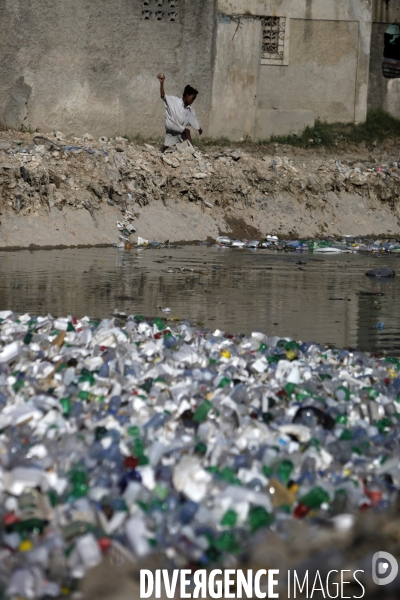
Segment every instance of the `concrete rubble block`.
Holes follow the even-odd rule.
[[[176,168],[180,165],[180,161],[176,158],[168,158],[165,156],[163,156],[163,159],[164,163],[174,168]]]

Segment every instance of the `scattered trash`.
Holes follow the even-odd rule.
[[[8,597],[36,598],[71,594],[75,582],[113,550],[122,557],[146,557],[156,548],[179,566],[197,564],[205,566],[245,552],[256,531],[273,527],[275,535],[286,534],[283,524],[291,520],[310,520],[314,527],[326,523],[351,528],[354,515],[385,510],[395,503],[400,486],[400,472],[397,446],[400,406],[400,358],[392,356],[381,357],[256,333],[246,336],[194,328],[186,322],[174,323],[162,318],[147,319],[122,313],[111,319],[34,317],[3,310],[0,314],[0,460],[2,520],[0,586]]]
[[[325,239],[305,240],[281,240],[276,236],[267,235],[263,241],[255,240],[251,241],[247,240],[232,240],[227,236],[219,236],[215,241],[221,246],[225,246],[235,248],[259,248],[270,249],[279,251],[302,252],[327,253],[351,253],[360,252],[383,253],[397,253],[400,247],[396,241],[366,240],[351,238],[349,242],[349,236],[344,236],[340,239],[335,239],[331,237]],[[367,272],[366,275],[373,277],[395,277],[395,271],[389,267],[381,267]]]
[[[196,150],[195,149],[191,143],[187,140],[184,141],[179,143],[175,146],[177,151],[186,154],[194,154]]]
[[[63,139],[60,133],[59,136],[55,135],[53,140],[42,135],[38,135],[33,138],[33,143],[38,146],[43,146],[50,151],[57,150],[65,152],[63,153],[72,152],[76,153],[79,152],[84,151],[90,154],[94,154],[94,150],[90,148],[85,146],[69,145],[67,143],[60,141]],[[103,154],[107,154],[105,150]]]
[[[225,236],[221,236],[216,239],[217,243],[222,246],[231,246],[232,244],[232,242],[229,237]]]
[[[127,210],[122,211],[123,217],[123,221],[117,221],[116,225],[118,230],[122,231],[123,236],[119,235],[120,239],[124,239],[127,243],[131,244],[128,238],[132,233],[136,232],[136,228],[134,226],[132,222],[135,217],[131,212]]]
[[[139,236],[138,235],[138,240],[137,245],[140,246],[147,246],[149,243],[149,241]]]
[[[379,330],[382,331],[385,329],[385,324],[384,322],[381,322],[377,323],[374,327],[374,328]]]
[[[134,144],[123,138],[108,139],[104,137],[94,140],[92,135],[87,134],[82,137],[65,137],[58,131],[49,136],[21,134],[21,142],[13,138],[0,142],[0,151],[6,163],[2,173],[2,203],[21,216],[52,206],[61,211],[70,206],[88,210],[93,215],[106,204],[119,209],[137,205],[141,208],[154,201],[165,202],[167,198],[187,200],[210,208],[207,202],[216,206],[244,206],[247,212],[257,207],[261,197],[268,203],[289,189],[294,196],[305,202],[311,197],[324,197],[329,190],[338,195],[342,193],[362,195],[365,199],[373,198],[387,206],[397,202],[400,173],[398,162],[385,161],[379,156],[381,170],[377,171],[376,158],[355,161],[341,156],[341,161],[334,159],[297,160],[286,156],[258,156],[239,148],[209,148],[207,152],[184,145],[191,153],[178,151],[162,154],[151,144]],[[400,244],[393,241],[390,252],[400,252]],[[320,210],[316,209],[316,221],[323,226]],[[386,251],[383,243],[375,251]],[[358,236],[346,236],[349,243]],[[371,247],[375,245],[367,240],[365,245]],[[279,241],[267,238],[267,242]]]
[[[203,200],[203,204],[207,207],[209,208],[213,208],[214,206],[214,204],[210,202]]]
[[[231,247],[243,248],[247,246],[248,242],[248,240],[233,240],[230,245],[231,245]]]

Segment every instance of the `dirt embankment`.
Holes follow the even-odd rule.
[[[336,155],[320,152],[291,149],[281,145],[232,148],[211,147],[205,152],[197,150],[194,155],[178,153],[163,155],[153,146],[132,144],[123,139],[93,141],[90,137],[67,139],[53,137],[53,146],[40,139],[33,143],[33,135],[5,132],[0,135],[0,248],[39,246],[110,244],[119,241],[118,221],[126,232],[126,211],[132,214],[129,222],[137,231],[130,236],[134,243],[137,235],[157,241],[196,240],[214,238],[221,233],[241,238],[260,238],[267,234],[307,237],[342,234],[400,236],[399,210],[400,176],[397,145],[372,149],[360,148],[351,154],[340,151]]]

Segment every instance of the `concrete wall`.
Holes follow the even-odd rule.
[[[157,72],[164,71],[167,76],[166,85],[167,93],[180,95],[185,84],[190,83],[201,91],[196,103],[196,111],[202,125],[207,129],[211,98],[215,11],[215,0],[177,0],[180,17],[179,22],[141,20],[143,4],[141,0],[0,0],[0,125],[16,128],[23,126],[46,131],[56,128],[66,133],[104,135],[125,135],[164,133],[164,108],[159,98]]]
[[[163,0],[165,8],[176,2],[180,17],[177,22],[142,20],[143,0],[16,0],[0,0],[0,127],[39,129],[43,131],[59,129],[65,133],[105,135],[163,134],[164,110],[158,94],[158,82],[155,77],[160,70],[166,72],[166,92],[179,95],[184,85],[189,82],[201,91],[194,107],[206,134],[237,139],[247,136],[262,138],[299,131],[319,118],[329,121],[364,121],[368,109],[382,107],[400,117],[399,80],[387,81],[381,75],[384,22],[400,21],[400,0],[287,0]],[[260,60],[261,44],[260,16],[286,16],[285,62],[280,67]],[[371,21],[374,21],[370,63]]]
[[[315,117],[330,122],[342,121],[347,122],[355,120],[356,85],[359,37],[358,23],[353,21],[336,21],[291,19],[290,60],[289,67],[261,66],[258,103],[260,109],[278,109],[287,111],[302,110],[311,110]]]
[[[251,28],[246,23],[259,20],[264,16],[286,17],[285,61],[281,65],[261,64],[255,100],[256,116],[254,127],[254,137],[265,138],[277,134],[295,133],[314,123],[316,118],[328,121],[364,121],[367,114],[367,106],[372,0],[218,0],[218,9],[220,16],[217,27],[216,70],[214,77],[213,90],[222,89],[230,82],[239,80],[240,72],[235,62],[227,60],[228,56],[234,55],[239,45],[246,47],[248,60],[254,63],[259,55],[259,36],[250,37]],[[209,127],[211,135],[224,135],[238,139],[237,127],[232,127],[231,119],[225,119],[223,114],[218,113],[218,128],[215,128],[214,103]],[[229,108],[231,113],[243,106],[242,94],[236,94]],[[229,40],[229,50],[226,41],[229,31],[239,26],[236,36]],[[253,107],[248,105],[248,112],[253,114]],[[246,35],[250,36],[246,42],[242,37]]]
[[[210,130],[215,137],[226,135],[228,123],[229,138],[238,139],[247,136],[254,137],[257,112],[256,102],[261,60],[261,22],[257,20],[245,20],[239,29],[236,23],[227,18],[221,17],[218,22],[217,37],[218,54],[216,58],[212,99],[212,107],[210,119]]]
[[[399,22],[400,18],[400,0],[373,0],[372,13],[372,23],[388,23]]]

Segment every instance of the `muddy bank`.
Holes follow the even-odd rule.
[[[139,235],[153,241],[187,241],[214,238],[222,233],[239,238],[259,238],[267,234],[305,237],[346,234],[396,237],[400,235],[399,210],[400,170],[397,161],[397,147],[346,154],[340,151],[337,156],[312,152],[289,150],[283,146],[255,147],[255,151],[213,147],[204,152],[197,150],[194,155],[177,153],[161,155],[155,146],[132,144],[123,139],[94,141],[89,136],[79,139],[66,140],[60,135],[51,144],[39,138],[34,145],[32,135],[4,132],[0,138],[0,248],[39,246],[70,246],[110,244],[118,241],[117,222],[124,224],[125,210],[131,214],[130,223],[135,230],[130,237],[134,243]]]

